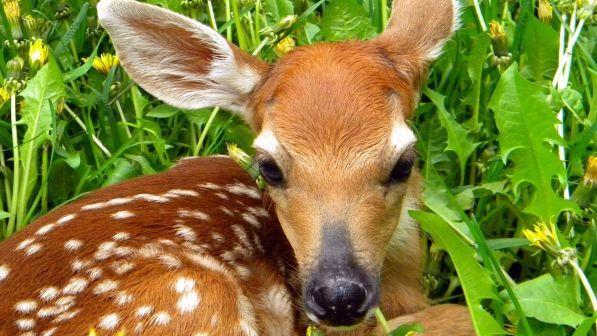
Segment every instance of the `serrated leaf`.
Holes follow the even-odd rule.
[[[555,278],[550,274],[545,274],[534,279],[523,282],[513,287],[515,293],[527,316],[532,317],[543,322],[555,324],[564,324],[575,328],[587,318],[580,311],[578,303],[580,301],[577,281],[575,277],[571,276],[567,276]],[[512,305],[508,302],[507,309],[513,309]],[[502,293],[503,298],[507,301],[507,295]]]
[[[522,45],[524,49],[524,56],[526,56],[526,60],[521,71],[526,74],[537,80],[542,80],[546,78],[551,78],[555,72],[558,62],[559,36],[557,32],[547,25],[532,15],[529,15],[525,25],[523,36],[523,41]]]
[[[495,113],[495,119],[499,132],[498,138],[504,162],[509,158],[514,164],[511,179],[515,196],[520,194],[521,185],[525,182],[532,184],[535,189],[530,202],[524,211],[534,215],[546,221],[555,220],[563,210],[579,211],[578,206],[574,203],[559,196],[552,188],[552,178],[557,177],[561,183],[565,183],[567,177],[565,169],[555,153],[549,147],[549,142],[555,143],[562,142],[553,126],[558,122],[551,110],[546,97],[542,92],[540,87],[522,78],[517,69],[517,64],[513,64],[509,69],[504,72],[488,105]]]
[[[453,231],[449,224],[436,214],[420,211],[410,211],[409,214],[420,223],[422,229],[429,234],[430,234],[434,242],[448,253],[456,269],[467,303],[474,327],[478,335],[494,335],[505,334],[505,332],[491,315],[482,307],[482,301],[488,299],[495,300],[499,300],[496,290],[495,284],[490,277],[490,273],[477,262],[475,250]]]
[[[459,160],[461,179],[463,175],[464,177],[467,160],[478,145],[478,143],[473,143],[468,137],[470,131],[456,121],[453,115],[448,112],[445,107],[445,96],[442,95],[430,89],[425,89],[424,91],[426,96],[430,98],[430,99],[437,108],[438,114],[442,127],[447,132],[447,146],[445,150],[454,152],[457,156]]]
[[[376,29],[372,24],[368,15],[364,8],[354,0],[333,0],[326,6],[320,26],[321,33],[326,40],[331,41],[340,41],[350,39],[367,39],[376,35]]]

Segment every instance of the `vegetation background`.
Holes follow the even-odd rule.
[[[467,302],[478,334],[595,335],[597,270],[596,231],[597,160],[595,153],[597,102],[597,51],[596,0],[463,0],[462,26],[430,73],[413,125],[418,132],[421,169],[426,181],[424,200],[427,210],[411,212],[429,236],[425,288],[435,302]],[[225,153],[227,143],[234,143],[249,152],[253,134],[240,120],[219,109],[182,111],[156,101],[131,81],[117,62],[109,38],[98,24],[94,0],[3,0],[0,21],[0,195],[0,239],[5,239],[48,211],[85,193],[137,175],[162,172],[183,156]],[[326,41],[371,38],[384,29],[392,3],[384,0],[148,0],[210,25],[245,50],[272,62],[297,46]]]

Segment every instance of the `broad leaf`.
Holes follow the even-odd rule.
[[[541,80],[547,78],[552,77],[557,67],[558,61],[559,35],[556,31],[530,14],[525,26],[525,30],[523,34],[523,46],[525,50],[524,54],[526,60],[521,71],[537,80]]]
[[[500,133],[498,138],[502,154],[504,160],[510,159],[514,164],[511,178],[515,195],[520,195],[521,185],[525,182],[532,184],[535,189],[532,198],[525,211],[547,221],[556,219],[563,210],[580,211],[574,202],[562,199],[552,188],[552,178],[557,177],[563,184],[566,180],[566,172],[563,164],[549,146],[549,142],[558,144],[561,140],[554,127],[557,121],[547,102],[547,98],[542,92],[540,87],[522,78],[517,70],[517,64],[513,64],[502,76],[493,95],[489,106],[495,113],[495,121]]]
[[[361,5],[354,0],[332,0],[326,7],[320,26],[323,37],[329,41],[339,41],[349,39],[367,39],[376,35],[376,30],[365,10]]]
[[[447,111],[444,102],[446,97],[430,89],[425,89],[425,93],[436,106],[441,124],[447,133],[447,145],[446,150],[454,152],[457,156],[459,158],[461,178],[465,173],[466,162],[479,143],[473,143],[468,137],[469,131],[461,124],[456,121],[452,114]]]
[[[265,0],[263,3],[265,13],[267,13],[268,22],[270,25],[274,25],[286,16],[294,14],[294,7],[293,3],[289,0]]]
[[[561,324],[576,327],[587,318],[581,314],[578,302],[580,301],[578,284],[576,278],[572,276],[567,276],[558,278],[554,278],[551,274],[545,274],[534,279],[519,284],[513,287],[515,293],[525,313],[528,317],[532,317],[543,322],[555,324]],[[512,305],[508,302],[506,310],[513,309]],[[501,293],[506,303],[508,299],[506,294]]]
[[[422,229],[429,234],[430,234],[434,242],[448,253],[456,269],[467,303],[474,327],[478,335],[498,335],[505,334],[505,332],[493,317],[482,307],[482,301],[488,299],[495,300],[499,300],[494,283],[490,277],[490,273],[477,262],[476,254],[473,248],[468,245],[464,240],[453,231],[449,224],[436,214],[420,211],[409,211],[410,215],[420,223]]]

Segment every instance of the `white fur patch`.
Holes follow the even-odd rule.
[[[120,322],[120,316],[115,313],[111,313],[113,314],[108,314],[102,317],[98,325],[101,329],[108,330],[113,330],[117,327]]]
[[[253,147],[261,150],[273,156],[279,149],[280,145],[277,139],[271,129],[267,128],[262,131],[256,138],[253,143]]]

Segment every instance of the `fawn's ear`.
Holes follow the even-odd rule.
[[[406,76],[411,78],[415,86],[419,86],[430,63],[440,55],[444,44],[459,27],[459,0],[394,0],[392,12],[388,25],[384,33],[374,40],[382,49],[383,54],[393,62],[396,68]]]
[[[220,106],[241,114],[247,120],[251,121],[252,113],[247,106],[249,96],[267,70],[268,64],[245,53],[233,45],[212,29],[191,19],[162,8],[130,0],[101,0],[97,5],[99,20],[102,26],[108,31],[123,66],[132,78],[147,91],[170,105],[185,109],[192,109],[215,106]]]

